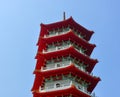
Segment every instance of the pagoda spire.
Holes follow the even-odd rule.
[[[63,20],[66,20],[66,15],[64,11],[63,14]]]

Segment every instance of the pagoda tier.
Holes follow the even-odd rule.
[[[71,76],[72,80],[67,79],[65,80],[66,79],[61,80],[61,76],[65,78],[67,74],[68,73],[64,74],[60,75],[62,76],[58,75],[50,75],[49,79],[47,76],[47,78],[43,78],[44,77],[38,78],[41,79],[42,78],[44,79],[42,80],[35,80],[35,82],[33,88],[33,93],[41,93],[45,94],[48,93],[48,95],[51,91],[51,93],[59,91],[66,89],[68,89],[68,88],[72,86],[70,85],[74,85],[76,89],[77,88],[79,91],[80,92],[84,92],[82,93],[89,95],[87,96],[91,96],[91,92],[90,89],[93,88],[93,85],[90,85],[94,83],[92,83],[86,82],[86,81],[77,76],[73,77],[72,78]],[[52,87],[49,85],[50,86],[45,86],[44,82],[45,83],[48,83],[46,81],[50,82],[50,84],[52,83],[53,84]],[[56,86],[58,82],[62,83],[60,82],[65,83],[63,85],[59,86],[56,87],[55,84]],[[87,90],[86,87],[89,87]],[[55,82],[56,79],[58,80],[56,81]],[[39,81],[39,83],[36,82]],[[79,83],[83,82],[82,83],[82,84]],[[96,85],[96,83],[93,84]],[[68,76],[70,75],[69,73]],[[40,86],[42,87],[37,87]],[[55,95],[54,93],[53,95]],[[58,79],[59,78],[59,81]]]
[[[44,37],[42,36],[50,34],[49,33],[49,31],[54,31],[52,30],[60,29],[68,27],[78,32],[78,34],[81,34],[87,42],[88,41],[89,41],[91,37],[94,32],[89,30],[88,30],[79,24],[74,21],[72,17],[70,17],[70,18],[63,21],[58,22],[49,24],[41,24],[41,28],[40,37]]]
[[[63,72],[61,76],[60,73],[56,72],[55,71],[52,75],[52,70],[51,72],[47,72],[50,74],[49,77],[47,73],[45,75],[45,71],[44,73],[35,74],[38,75],[40,76],[38,77],[41,77],[37,80],[36,78],[36,82],[35,81],[33,89],[37,91],[32,91],[36,93],[41,93],[40,95],[44,96],[43,97],[47,94],[47,95],[50,94],[58,96],[58,93],[57,95],[52,92],[56,92],[56,93],[63,90],[67,90],[65,89],[70,90],[68,89],[73,87],[71,86],[75,86],[75,88],[73,89],[79,90],[80,93],[84,93],[84,97],[89,97],[87,96],[91,97],[91,93],[90,93],[93,89],[93,87],[95,87],[97,83],[100,79],[98,78],[92,78],[90,83],[90,79],[88,79],[88,81],[82,79],[83,77],[79,75],[83,75],[82,74],[78,75],[74,74],[78,72],[72,72],[72,70],[69,74],[69,72]],[[53,80],[53,81],[56,80],[57,80],[58,83],[59,79],[60,81],[62,78],[63,80],[65,85],[60,87],[55,88],[51,87],[53,88],[49,87],[49,86],[44,89],[43,87],[43,89],[36,86],[40,86],[38,85],[42,86],[45,84],[43,83],[47,81],[49,82]],[[89,87],[88,89],[84,91],[79,83],[81,83],[81,80],[83,84],[87,83],[85,84],[90,86]],[[71,80],[70,81],[71,81],[69,84],[69,80],[68,82],[67,80],[65,81],[64,80],[68,78],[67,77],[70,79],[73,79]],[[72,94],[76,93],[74,92],[72,93],[70,94]],[[41,78],[43,79],[40,80],[40,79]],[[61,94],[60,92],[59,96]],[[42,74],[43,76],[40,75]],[[39,80],[39,83],[37,83],[38,82]],[[54,82],[55,83],[56,85],[56,82]],[[67,82],[66,84],[66,81],[67,81]],[[53,95],[52,97],[54,97]],[[76,95],[75,97],[77,97]],[[69,91],[68,92],[69,94]]]
[[[91,72],[97,62],[98,62],[97,59],[91,59],[91,58],[80,53],[72,46],[68,47],[70,48],[60,50],[53,52],[39,53],[39,51],[36,57],[37,60],[38,58],[38,61],[40,57],[42,59],[39,60],[43,59],[42,62],[44,60],[48,60],[54,58],[65,57],[63,56],[67,57],[65,56],[71,56],[75,59],[79,60],[83,62],[87,65],[88,65],[87,71],[90,72]],[[36,69],[40,69],[41,65],[43,64],[41,63],[36,65]],[[38,65],[40,66],[37,66]]]
[[[85,50],[87,51],[85,52],[89,57],[91,53],[96,45],[95,44],[91,44],[86,41],[85,40],[80,38],[75,34],[74,33],[72,30],[69,31],[67,33],[55,36],[44,38],[41,37],[40,41],[38,43],[38,47],[39,45],[38,51],[42,51],[43,49],[47,49],[47,47],[49,44],[53,44],[55,42],[59,42],[57,43],[62,42],[63,42],[63,43],[67,41],[70,41],[72,45],[74,43],[76,46],[81,47]]]
[[[34,74],[40,74],[42,78],[43,77],[47,77],[46,78],[50,76],[57,76],[58,74],[58,77],[61,73],[61,71],[63,75],[69,74],[70,73],[79,78],[80,79],[82,79],[87,82],[91,84],[90,85],[88,89],[89,92],[93,92],[92,91],[98,82],[99,80],[100,82],[100,78],[87,73],[83,71],[82,71],[75,66],[74,64],[70,64],[69,66],[66,66],[66,68],[58,68],[51,70],[45,70],[41,69],[43,70],[39,70]]]

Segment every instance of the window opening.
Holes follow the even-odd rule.
[[[81,86],[78,86],[78,89],[81,89]]]
[[[58,49],[59,50],[63,48],[59,46]]]
[[[61,67],[61,64],[59,63],[57,63],[57,67]]]

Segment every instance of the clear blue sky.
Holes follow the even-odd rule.
[[[71,16],[80,24],[89,29],[96,31],[92,38],[90,42],[96,44],[97,46],[93,52],[91,58],[98,58],[99,62],[94,69],[93,73],[98,76],[100,76],[102,80],[97,86],[94,91],[98,97],[119,97],[120,85],[120,61],[119,63],[120,57],[120,50],[119,52],[120,44],[120,1],[118,0],[62,0],[0,0],[0,97],[32,97],[31,90],[33,84],[34,76],[32,73],[36,64],[36,60],[34,58],[36,54],[37,49],[36,45],[38,38],[40,28],[39,25],[41,23],[50,23],[62,20],[63,11],[66,11],[66,16],[67,18]]]

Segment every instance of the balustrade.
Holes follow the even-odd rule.
[[[46,92],[53,91],[66,89],[72,86],[73,84],[76,88],[77,89],[82,92],[87,93],[85,94],[91,95],[90,92],[87,91],[87,89],[88,87],[83,84],[78,83],[69,79],[65,80],[62,80],[49,82],[45,82],[45,86],[41,88],[41,86],[39,90],[41,92]],[[92,97],[94,97],[93,95]]]
[[[50,45],[48,45],[46,50],[43,50],[43,53],[47,53],[61,50],[69,48],[71,46],[73,46],[76,50],[82,54],[87,55],[84,53],[88,50],[86,49],[84,49],[80,46],[79,46],[76,44],[72,42],[68,41],[64,42],[66,41],[61,41],[63,42],[57,43],[58,44],[53,43]],[[60,44],[60,45],[59,46],[59,44]]]

